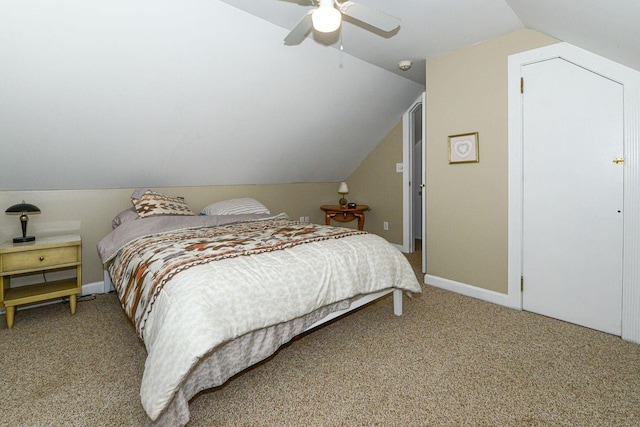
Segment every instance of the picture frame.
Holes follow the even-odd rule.
[[[478,132],[464,134],[452,135],[448,137],[449,164],[468,163],[479,163],[479,136]]]

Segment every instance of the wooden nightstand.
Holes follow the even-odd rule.
[[[342,207],[338,205],[324,205],[320,208],[326,212],[326,225],[330,225],[330,220],[333,219],[339,222],[349,222],[358,219],[358,229],[363,230],[365,218],[364,212],[370,209],[367,205],[358,205],[354,208]]]
[[[76,296],[81,293],[81,239],[79,234],[38,238],[35,242],[14,244],[11,240],[0,245],[0,307],[5,307],[7,325],[9,329],[13,326],[15,311],[15,306],[69,296],[71,313],[75,315],[76,307]],[[52,270],[71,270],[76,269],[75,278],[11,287],[11,278],[20,276],[31,275]]]

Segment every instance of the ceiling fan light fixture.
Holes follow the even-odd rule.
[[[322,0],[319,6],[312,14],[312,20],[313,26],[318,32],[329,33],[336,31],[340,27],[341,21],[341,13],[334,7],[332,1],[326,2]]]

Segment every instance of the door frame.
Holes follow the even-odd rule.
[[[507,306],[522,310],[521,278],[522,274],[523,198],[523,133],[521,85],[521,68],[526,65],[555,58],[561,58],[619,83],[623,86],[624,100],[624,123],[623,142],[625,162],[624,167],[624,209],[625,213],[623,231],[622,338],[629,341],[640,343],[640,322],[636,322],[640,315],[640,214],[640,173],[640,72],[619,64],[567,43],[560,43],[512,55],[508,59],[508,137],[509,141],[508,204],[508,286]]]
[[[425,178],[426,157],[425,130],[426,121],[425,106],[426,94],[424,91],[412,104],[408,110],[403,114],[403,240],[402,251],[406,253],[411,253],[415,252],[415,241],[413,225],[413,203],[412,190],[414,185],[424,184]],[[422,114],[421,118],[422,122],[421,131],[422,157],[422,183],[413,183],[413,139],[411,136],[414,128],[412,112],[416,109],[418,105],[422,105]],[[426,197],[423,197],[421,209],[422,213],[422,273],[426,272]]]

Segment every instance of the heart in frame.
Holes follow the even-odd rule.
[[[468,140],[461,140],[463,141],[459,141],[454,144],[454,150],[457,155],[461,158],[466,158],[471,153],[472,149],[472,142]]]

